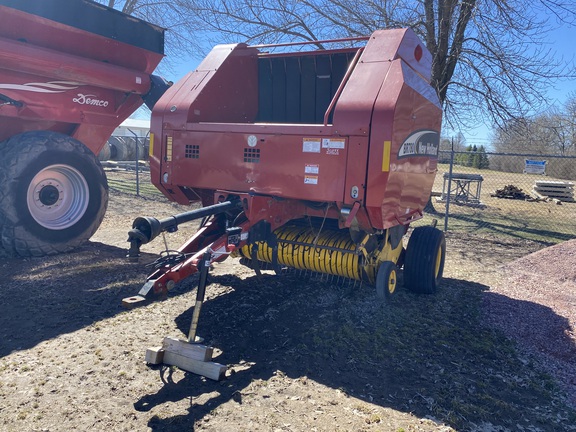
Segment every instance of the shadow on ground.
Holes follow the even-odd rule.
[[[199,332],[209,343],[224,350],[217,362],[237,366],[242,360],[254,365],[247,369],[234,374],[221,383],[211,382],[189,373],[176,384],[170,377],[169,369],[163,368],[160,373],[165,385],[156,393],[143,395],[134,405],[138,411],[147,411],[158,405],[211,393],[218,395],[202,403],[191,403],[188,414],[162,419],[152,416],[148,426],[155,431],[190,430],[195,423],[226,402],[241,403],[250,384],[257,380],[267,380],[280,372],[292,379],[304,377],[368,402],[423,417],[431,416],[459,430],[468,430],[472,425],[489,422],[516,430],[525,427],[535,427],[541,430],[558,430],[571,427],[576,418],[570,409],[560,407],[556,398],[557,389],[552,379],[516,353],[513,345],[498,332],[487,328],[482,322],[481,303],[487,287],[476,283],[453,279],[446,279],[441,290],[436,296],[418,296],[401,290],[390,304],[382,305],[369,287],[330,286],[326,283],[289,276],[240,279],[234,276],[217,276],[212,278],[213,286],[231,287],[229,293],[210,300],[203,306]],[[559,332],[570,328],[568,322],[548,308],[534,304],[543,319],[555,320]],[[191,308],[175,320],[183,335],[187,334],[192,313]],[[516,300],[501,297],[506,309],[514,312]]]
[[[530,238],[535,242],[546,246],[550,246],[562,241],[566,241],[575,238],[574,233],[567,233],[538,228],[530,228],[527,223],[509,216],[501,215],[500,218],[509,223],[502,223],[486,220],[481,212],[477,212],[476,216],[450,213],[449,218],[458,220],[462,222],[467,222],[473,224],[467,231],[472,232],[478,230],[483,229],[493,234],[499,235],[501,234],[522,240]],[[545,239],[554,239],[554,241],[544,240]]]
[[[0,262],[0,358],[16,350],[24,350],[32,347],[43,341],[83,328],[96,322],[122,312],[121,298],[136,294],[143,282],[143,276],[148,273],[143,264],[129,263],[125,258],[126,250],[95,242],[89,242],[71,253],[49,257],[35,258],[3,258]],[[142,262],[153,260],[152,255],[143,257]]]

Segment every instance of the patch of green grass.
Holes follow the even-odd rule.
[[[473,423],[489,422],[513,429],[534,425],[551,424],[560,415],[568,421],[558,424],[556,430],[569,426],[576,417],[576,413],[564,404],[558,396],[559,390],[550,378],[532,365],[520,360],[512,343],[501,334],[484,326],[480,312],[482,289],[480,285],[463,281],[448,280],[436,296],[417,296],[401,290],[391,304],[384,306],[375,301],[359,305],[355,297],[343,297],[329,317],[315,322],[302,337],[302,355],[324,364],[326,369],[344,371],[355,377],[355,388],[363,387],[356,382],[365,378],[368,386],[376,379],[380,388],[385,388],[385,394],[380,396],[388,404],[395,400],[402,401],[402,405],[393,408],[407,410],[421,417],[431,415],[458,430],[465,430]],[[377,401],[377,395],[370,395]]]
[[[485,205],[484,209],[452,202],[449,208],[448,231],[474,232],[481,235],[494,235],[504,239],[509,238],[521,239],[539,242],[547,245],[554,244],[576,237],[573,222],[576,218],[576,203],[563,202],[560,206],[553,202],[535,202],[497,198],[491,196],[496,190],[508,185],[513,185],[522,189],[524,193],[529,194],[537,180],[556,181],[562,180],[519,173],[511,173],[489,170],[480,170],[468,167],[454,166],[454,173],[472,173],[482,175],[483,179],[480,196],[480,201]],[[443,229],[446,209],[446,204],[437,202],[434,197],[432,201],[438,214],[434,215],[429,214],[413,225],[429,224],[433,218],[438,219],[438,227]],[[443,174],[449,171],[449,166],[440,163],[433,190],[439,193],[445,188]],[[470,188],[473,195],[476,191],[475,187]]]
[[[108,178],[108,184],[110,189],[120,192],[135,195],[137,191],[137,187],[135,178],[132,180],[122,179]],[[163,197],[162,193],[157,189],[147,180],[142,179],[138,185],[138,189],[141,196],[152,197]]]

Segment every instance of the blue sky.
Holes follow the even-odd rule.
[[[556,53],[558,59],[562,58],[564,61],[573,65],[572,74],[576,76],[576,46],[574,42],[576,35],[576,27],[565,25],[550,33],[548,40],[552,48]],[[568,95],[576,92],[576,78],[571,79],[559,80],[552,81],[552,85],[548,92],[549,101],[550,105],[561,107],[566,100]],[[488,146],[490,142],[491,129],[491,125],[481,125],[476,128],[468,131],[462,131],[468,143]]]

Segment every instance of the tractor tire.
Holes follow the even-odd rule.
[[[28,256],[43,256],[70,251],[91,237],[98,228],[104,216],[108,202],[108,187],[105,174],[96,156],[80,142],[66,135],[48,131],[32,131],[17,135],[2,143],[2,158],[0,158],[0,173],[1,243],[4,249],[13,255]]]
[[[380,264],[377,270],[375,284],[377,296],[380,299],[386,301],[390,300],[397,290],[397,267],[392,261],[385,261]]]
[[[129,148],[123,138],[119,137],[110,137],[108,141],[111,147],[112,160],[119,161],[125,161],[130,160],[130,153]]]
[[[98,160],[101,161],[106,161],[111,160],[111,148],[108,142],[106,142],[102,148],[98,155]]]
[[[445,259],[446,247],[445,237],[443,232],[431,226],[417,227],[411,234],[405,254],[403,278],[405,287],[411,291],[417,293],[431,294],[435,293],[442,277]]]

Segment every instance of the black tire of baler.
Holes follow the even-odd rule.
[[[13,255],[28,256],[41,256],[67,252],[80,245],[92,236],[101,224],[108,204],[108,186],[105,174],[96,156],[80,142],[66,135],[48,131],[33,131],[16,135],[5,142],[0,163],[0,206],[3,210],[3,222],[1,232],[1,242],[4,249]],[[86,181],[90,195],[86,211],[76,224],[61,230],[54,230],[43,227],[34,220],[28,208],[26,196],[29,183],[39,171],[53,164],[67,165],[79,171]]]
[[[431,294],[435,293],[442,277],[445,259],[446,246],[444,233],[436,228],[429,226],[415,228],[410,236],[405,255],[403,277],[405,287],[409,290],[416,293]],[[436,262],[439,250],[442,255],[438,274],[436,274]]]
[[[398,285],[398,271],[397,267],[393,262],[389,261],[385,261],[380,264],[377,270],[376,279],[375,284],[377,297],[381,300],[386,302],[390,300],[397,293]],[[390,276],[393,271],[395,273],[396,285],[394,292],[390,292],[388,285]]]

